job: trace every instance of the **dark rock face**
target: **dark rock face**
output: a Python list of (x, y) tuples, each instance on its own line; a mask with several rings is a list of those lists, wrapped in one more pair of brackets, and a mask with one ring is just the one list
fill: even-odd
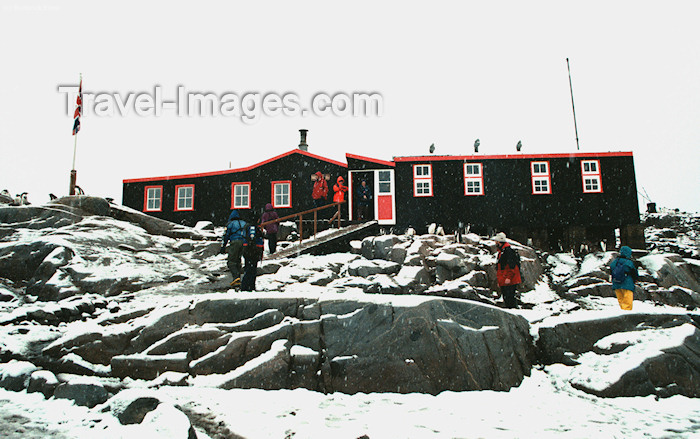
[(45, 206), (22, 206), (20, 207), (0, 207), (0, 238), (12, 233), (18, 228), (24, 228), (36, 230), (41, 229), (62, 227), (80, 221), (82, 217), (79, 212), (64, 206), (59, 207)]
[(537, 346), (539, 353), (539, 358), (543, 364), (551, 364), (563, 361), (563, 353), (568, 352), (579, 354), (593, 350), (595, 343), (599, 340), (614, 333), (633, 331), (639, 324), (654, 327), (676, 326), (686, 322), (691, 321), (689, 315), (677, 314), (652, 314), (630, 313), (608, 318), (563, 323), (550, 327), (540, 327), (539, 332), (539, 338), (537, 342)]
[[(376, 301), (366, 302), (344, 299), (340, 295), (337, 300), (320, 300), (307, 298), (205, 299), (185, 308), (163, 311), (135, 332), (122, 334), (123, 352), (111, 357), (111, 376), (151, 379), (166, 371), (191, 373), (198, 379), (209, 380), (224, 376), (214, 384), (221, 388), (248, 387), (272, 389), (301, 387), (328, 392), (425, 392), (435, 394), (445, 390), (505, 390), (518, 385), (530, 371), (535, 355), (528, 324), (525, 319), (494, 307), (461, 300), (430, 298), (398, 298), (391, 296), (376, 296)], [(101, 333), (54, 341), (44, 354), (57, 356), (84, 351), (81, 346), (93, 345), (104, 338)]]
[(160, 374), (166, 371), (184, 372), (188, 370), (189, 359), (186, 353), (180, 354), (158, 355), (121, 355), (113, 357), (111, 361), (112, 376), (123, 378), (128, 376), (134, 378), (151, 380), (156, 378)]
[[(693, 270), (696, 266), (690, 264), (679, 255), (670, 253), (661, 255), (652, 255), (640, 258), (639, 261), (651, 272), (656, 282), (659, 286), (669, 288), (677, 285), (686, 287), (696, 292), (700, 293), (700, 284)], [(658, 263), (661, 259), (661, 264)]]
[(330, 373), (326, 383), (330, 390), (351, 393), (371, 391), (384, 392), (413, 392), (436, 393), (445, 390), (505, 390), (518, 385), (524, 376), (529, 374), (532, 362), (528, 324), (520, 318), (491, 307), (461, 301), (433, 300), (414, 307), (400, 307), (387, 305), (367, 304), (348, 316), (329, 317), (322, 320)]
[[(575, 366), (571, 381), (573, 386), (589, 393), (604, 397), (659, 395), (663, 397), (679, 394), (691, 397), (700, 397), (700, 331), (690, 315), (650, 314), (629, 313), (614, 317), (564, 323), (550, 327), (540, 328), (540, 336), (537, 344), (542, 362), (548, 364), (559, 362)], [(650, 351), (643, 344), (653, 342), (659, 345), (657, 355), (639, 354), (643, 350)], [(683, 339), (680, 343), (673, 341), (664, 342), (664, 338)], [(571, 362), (571, 354), (577, 358)], [(632, 362), (629, 358), (639, 358)]]
[(161, 402), (156, 396), (147, 396), (141, 395), (142, 392), (137, 393), (126, 390), (116, 395), (109, 400), (107, 404), (110, 408), (111, 413), (116, 417), (122, 425), (139, 424), (143, 421), (145, 415), (155, 409)]
[(53, 200), (50, 204), (66, 206), (83, 211), (85, 214), (103, 216), (109, 216), (110, 212), (110, 206), (106, 199), (100, 197), (88, 196), (67, 196)]
[(96, 382), (80, 382), (78, 379), (73, 381), (59, 384), (54, 393), (54, 397), (58, 399), (70, 399), (77, 405), (85, 406), (91, 408), (108, 400), (109, 394), (107, 390), (100, 384)]
[(38, 370), (33, 372), (29, 381), (27, 391), (28, 393), (39, 392), (43, 394), (46, 399), (51, 397), (59, 383), (56, 377), (52, 372), (43, 370)]
[(32, 374), (39, 369), (30, 362), (13, 360), (8, 363), (2, 364), (0, 366), (0, 387), (4, 388), (11, 391), (20, 391), (27, 388)]
[(40, 266), (44, 260), (58, 245), (41, 241), (37, 241), (30, 243), (20, 243), (0, 247), (0, 276), (11, 280), (15, 282), (32, 278), (33, 274)]

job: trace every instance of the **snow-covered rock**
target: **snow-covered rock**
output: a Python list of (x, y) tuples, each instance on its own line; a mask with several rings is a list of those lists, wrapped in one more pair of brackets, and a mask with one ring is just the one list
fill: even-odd
[(651, 329), (647, 328), (612, 334), (597, 341), (594, 346), (594, 350), (580, 355), (576, 360), (581, 364), (575, 367), (570, 379), (572, 386), (593, 394), (606, 397), (627, 396), (644, 396), (652, 394), (664, 397), (680, 394), (691, 397), (700, 397), (700, 371), (696, 369), (700, 361), (700, 330), (690, 322), (675, 327)]
[(0, 387), (13, 391), (20, 391), (27, 388), (32, 374), (39, 369), (32, 363), (25, 361), (12, 360), (8, 363), (0, 364)]
[(401, 268), (401, 265), (394, 262), (387, 261), (382, 259), (371, 260), (359, 259), (351, 262), (348, 266), (348, 274), (352, 276), (367, 277), (374, 274), (397, 274)]
[(90, 377), (77, 377), (69, 381), (59, 384), (54, 391), (54, 397), (57, 399), (67, 399), (71, 400), (77, 405), (89, 407), (91, 408), (108, 400), (110, 395), (101, 382)]
[(695, 276), (693, 269), (694, 264), (688, 262), (677, 254), (670, 254), (655, 254), (646, 256), (639, 259), (639, 261), (652, 275), (659, 285), (667, 288), (672, 286), (677, 285), (692, 289), (694, 291), (700, 293), (700, 283)]
[(43, 394), (45, 398), (51, 397), (59, 383), (57, 378), (54, 373), (46, 370), (36, 370), (31, 374), (27, 389), (27, 393), (38, 392)]

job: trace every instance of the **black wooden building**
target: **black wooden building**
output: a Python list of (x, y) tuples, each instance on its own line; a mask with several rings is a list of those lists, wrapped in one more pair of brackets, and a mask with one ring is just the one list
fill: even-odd
[(635, 248), (644, 248), (643, 228), (640, 224), (633, 156), (631, 152), (446, 156), (395, 157), (391, 162), (346, 153), (347, 164), (309, 153), (306, 148), (304, 131), (300, 148), (293, 150), (248, 167), (207, 173), (124, 180), (122, 204), (173, 222), (192, 225), (201, 220), (208, 220), (217, 225), (224, 225), (232, 208), (238, 209), (249, 222), (257, 220), (266, 204), (271, 202), (281, 216), (314, 208), (311, 196), (313, 175), (319, 170), (327, 177), (330, 190), (339, 175), (344, 176), (349, 185), (348, 208), (343, 217), (354, 221), (357, 211), (356, 188), (364, 179), (374, 193), (369, 215), (380, 224), (400, 232), (411, 226), (420, 233), (426, 232), (428, 224), (438, 223), (449, 233), (461, 227), (484, 235), (503, 230), (510, 237), (524, 243), (530, 241), (539, 248), (572, 249), (584, 244), (594, 247), (604, 241), (612, 249), (617, 239)]
[(607, 248), (614, 248), (617, 232), (621, 241), (636, 248), (644, 248), (643, 229), (640, 225), (634, 164), (632, 152), (608, 152), (604, 153), (491, 155), (394, 157), (396, 180), (396, 203), (399, 207), (396, 218), (397, 224), (421, 229), (427, 223), (440, 223), (447, 229), (455, 229), (460, 223), (478, 233), (487, 234), (504, 230), (507, 235), (523, 243), (529, 241), (542, 248), (574, 248), (584, 243), (595, 247), (602, 241), (607, 242)]
[(337, 176), (347, 177), (347, 164), (322, 157), (300, 149), (295, 149), (248, 167), (205, 173), (147, 178), (127, 179), (123, 181), (123, 204), (160, 218), (186, 225), (194, 225), (198, 221), (207, 220), (217, 225), (225, 225), (232, 208), (237, 210), (246, 221), (258, 221), (266, 204), (271, 203), (280, 217), (314, 207), (311, 195), (313, 184), (312, 177), (318, 170), (325, 175), (331, 188)]

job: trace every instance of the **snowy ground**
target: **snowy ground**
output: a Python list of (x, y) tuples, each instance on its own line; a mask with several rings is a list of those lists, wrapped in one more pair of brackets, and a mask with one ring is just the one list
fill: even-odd
[[(202, 429), (196, 431), (200, 439), (226, 437), (263, 438), (513, 438), (550, 437), (580, 438), (663, 437), (700, 438), (700, 405), (696, 399), (680, 396), (658, 399), (654, 397), (600, 398), (573, 388), (570, 382), (580, 379), (572, 367), (556, 364), (533, 369), (520, 386), (509, 391), (444, 392), (438, 395), (377, 393), (369, 394), (324, 394), (303, 389), (270, 391), (237, 389), (227, 390), (194, 386), (147, 388), (145, 382), (131, 380), (128, 391), (153, 394), (166, 403), (149, 413), (141, 424), (124, 426), (101, 405), (93, 409), (77, 406), (67, 400), (45, 399), (40, 393), (12, 392), (0, 388), (0, 438), (147, 438), (151, 439), (187, 437), (182, 412), (172, 407), (178, 405), (197, 425), (220, 426), (217, 435), (208, 436)], [(197, 266), (198, 270), (213, 276), (190, 276), (177, 287), (175, 283), (160, 284), (137, 292), (110, 297), (104, 315), (109, 317), (111, 305), (118, 306), (122, 313), (140, 309), (172, 307), (202, 298), (200, 292), (222, 291), (213, 295), (264, 296), (275, 294), (319, 297), (325, 294), (341, 294), (345, 298), (378, 298), (348, 284), (311, 285), (309, 279), (335, 265), (345, 265), (357, 255), (341, 254), (316, 257), (300, 256), (274, 274), (263, 275), (258, 278), (258, 292), (248, 293), (225, 292), (230, 279), (225, 271), (225, 255), (213, 255), (201, 261), (181, 253), (168, 259), (170, 266), (149, 261), (148, 265), (167, 269), (167, 276), (185, 266)], [(558, 254), (549, 261), (549, 271), (533, 290), (522, 294), (524, 309), (512, 310), (529, 320), (534, 338), (540, 327), (558, 322), (608, 317), (621, 313), (616, 298), (591, 296), (581, 297), (575, 302), (563, 299), (550, 288), (549, 279), (561, 281), (576, 272), (580, 274), (596, 271), (608, 256), (584, 259), (580, 264), (569, 254)], [(678, 327), (671, 331), (657, 331), (653, 339), (634, 330), (624, 334), (633, 349), (626, 350), (633, 358), (620, 356), (620, 363), (657, 354), (656, 342), (685, 337), (686, 328)], [(30, 338), (52, 340), (58, 336), (53, 326), (26, 324), (21, 333), (11, 325), (3, 326), (0, 335), (4, 344), (19, 353)], [(685, 308), (660, 305), (654, 302), (634, 301), (634, 313), (689, 313)], [(615, 367), (601, 364), (593, 353), (587, 353), (579, 359), (593, 376), (615, 375)], [(7, 314), (18, 311), (16, 302), (0, 303), (0, 312)], [(158, 237), (155, 244), (174, 246), (173, 239)], [(88, 324), (72, 322), (70, 328), (85, 330)], [(394, 300), (420, 299), (402, 294)], [(621, 341), (611, 338), (601, 343), (615, 343)], [(686, 253), (698, 252), (696, 245)]]
[[(567, 382), (568, 366), (555, 365), (536, 371), (518, 387), (508, 392), (444, 392), (436, 396), (421, 394), (323, 394), (301, 389), (280, 391), (199, 389), (188, 387), (162, 388), (155, 393), (194, 412), (213, 413), (217, 421), (224, 421), (234, 433), (246, 438), (359, 438), (365, 435), (370, 438), (559, 438), (700, 437), (700, 406), (695, 400), (680, 396), (657, 400), (653, 397), (601, 399), (572, 389)], [(0, 390), (0, 410), (3, 414), (0, 432), (7, 438), (121, 438), (148, 437), (152, 439), (175, 437), (167, 422), (122, 426), (110, 415), (76, 406), (64, 400), (45, 400), (38, 394), (17, 393)], [(199, 430), (199, 438), (207, 437)]]
[[(146, 382), (133, 381), (131, 388), (183, 408), (190, 417), (206, 418), (209, 424), (226, 425), (226, 437), (263, 438), (429, 438), (619, 438), (637, 437), (700, 438), (700, 406), (695, 399), (679, 396), (656, 400), (654, 396), (629, 398), (599, 398), (572, 388), (568, 381), (573, 368), (557, 364), (533, 370), (520, 386), (509, 391), (445, 392), (435, 396), (424, 394), (323, 394), (302, 389), (273, 391), (236, 389), (231, 390), (191, 387), (162, 387), (158, 389), (137, 389)], [(79, 407), (66, 400), (44, 400), (39, 393), (11, 392), (0, 389), (0, 436), (10, 438), (124, 438), (147, 437), (151, 439), (185, 437), (177, 411), (168, 412), (166, 405), (159, 413), (152, 412), (152, 422), (123, 426), (109, 412), (102, 413), (99, 406), (93, 409)], [(615, 315), (621, 312), (614, 298), (591, 298), (586, 305), (587, 310), (571, 310), (572, 303), (558, 299), (544, 281), (536, 289), (523, 295), (523, 302), (536, 304), (533, 308), (513, 311), (524, 316), (536, 327), (560, 318), (568, 320)], [(667, 312), (675, 309), (638, 302), (635, 309), (641, 312)], [(198, 438), (209, 438), (203, 430), (197, 430)]]

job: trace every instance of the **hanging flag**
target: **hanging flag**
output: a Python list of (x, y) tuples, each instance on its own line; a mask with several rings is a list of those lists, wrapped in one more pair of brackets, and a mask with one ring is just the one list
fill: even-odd
[(82, 114), (82, 78), (80, 82), (78, 97), (77, 95), (76, 108), (74, 114), (74, 124), (72, 133), (75, 135), (79, 132), (80, 128), (80, 117)]

